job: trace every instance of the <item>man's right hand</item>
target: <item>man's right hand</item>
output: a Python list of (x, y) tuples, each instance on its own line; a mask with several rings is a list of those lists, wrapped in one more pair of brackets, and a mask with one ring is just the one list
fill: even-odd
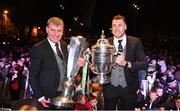
[(94, 66), (92, 65), (94, 64), (90, 64), (89, 67), (91, 71), (95, 74), (97, 74), (97, 73)]
[(43, 106), (44, 107), (49, 107), (50, 99), (48, 99), (48, 100), (44, 98), (39, 101)]

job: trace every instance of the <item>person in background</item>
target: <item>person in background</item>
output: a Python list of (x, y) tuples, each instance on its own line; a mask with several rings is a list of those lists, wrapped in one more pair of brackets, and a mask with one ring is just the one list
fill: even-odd
[(90, 97), (96, 97), (97, 101), (98, 101), (97, 104), (97, 110), (103, 110), (104, 108), (104, 102), (103, 98), (102, 85), (98, 83), (93, 82), (95, 83), (92, 82), (90, 85), (90, 89), (89, 87), (90, 90), (89, 91), (90, 95), (89, 93)]
[(75, 81), (74, 86), (75, 84), (75, 91), (78, 90), (79, 90), (83, 87), (81, 87), (81, 82), (82, 76), (79, 72), (75, 77)]
[(87, 96), (85, 96), (82, 92), (82, 90), (77, 90), (79, 91), (76, 91), (73, 98), (74, 98), (75, 104), (74, 109), (75, 111), (79, 111), (84, 110), (93, 111), (93, 108), (88, 99)]
[(176, 94), (174, 97), (173, 101), (169, 103), (169, 105), (167, 109), (170, 110), (174, 110), (179, 111), (180, 109), (180, 94)]
[(10, 67), (8, 75), (7, 73), (7, 77), (8, 77), (10, 82), (9, 85), (10, 92), (11, 98), (12, 101), (21, 99), (22, 97), (22, 92), (24, 83), (23, 81), (25, 77), (22, 73), (22, 68), (20, 64), (19, 66), (19, 62), (17, 62), (13, 61), (11, 66)]
[(177, 94), (175, 97), (175, 105), (177, 110), (180, 110), (180, 94)]
[(174, 94), (178, 93), (177, 80), (174, 78), (168, 76), (166, 80), (166, 84), (168, 84), (163, 88), (165, 88), (165, 92), (168, 94)]
[(134, 109), (148, 110), (156, 110), (159, 103), (158, 98), (157, 100), (158, 97), (156, 88), (152, 88), (149, 93), (147, 99), (143, 100), (139, 103), (139, 106)]
[(161, 110), (166, 109), (168, 96), (169, 95), (165, 94), (164, 87), (160, 85), (156, 87), (155, 87), (158, 98), (157, 97), (158, 104), (157, 105), (157, 109), (159, 110), (163, 109)]
[(89, 97), (89, 101), (91, 106), (92, 106), (93, 111), (98, 110), (97, 107), (98, 101), (97, 97), (91, 94)]
[[(66, 78), (67, 59), (68, 55), (67, 48), (67, 44), (63, 39), (64, 28), (64, 24), (63, 20), (57, 17), (51, 17), (47, 22), (46, 30), (47, 36), (47, 38), (34, 45), (31, 50), (30, 78), (29, 78), (32, 89), (34, 94), (35, 99), (39, 102), (42, 107), (39, 108), (46, 108), (50, 107), (50, 98), (52, 98), (60, 95), (63, 90), (63, 83)], [(77, 63), (78, 66), (81, 67), (85, 65), (85, 59), (81, 58), (80, 57)]]

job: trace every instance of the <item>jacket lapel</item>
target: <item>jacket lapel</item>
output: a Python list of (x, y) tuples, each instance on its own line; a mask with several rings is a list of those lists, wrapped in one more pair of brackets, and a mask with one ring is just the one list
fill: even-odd
[(54, 54), (54, 52), (50, 45), (50, 44), (46, 39), (45, 46), (45, 47), (47, 51), (50, 61), (51, 60), (54, 65), (55, 62), (55, 66), (53, 67), (55, 67), (57, 71), (59, 71), (58, 64)]

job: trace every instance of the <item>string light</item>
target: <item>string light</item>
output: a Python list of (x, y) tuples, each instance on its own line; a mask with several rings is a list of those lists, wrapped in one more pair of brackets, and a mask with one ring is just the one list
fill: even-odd
[(136, 10), (140, 10), (140, 7), (136, 4), (133, 3), (132, 5)]
[(78, 21), (78, 16), (74, 17), (74, 20), (77, 21)]

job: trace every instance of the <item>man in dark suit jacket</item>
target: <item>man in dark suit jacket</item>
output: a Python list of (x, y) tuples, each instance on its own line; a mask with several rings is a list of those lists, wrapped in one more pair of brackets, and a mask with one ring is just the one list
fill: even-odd
[[(144, 69), (143, 70), (147, 69), (148, 65), (148, 63), (145, 56), (142, 45), (139, 39), (134, 37), (128, 36), (124, 33), (127, 28), (126, 21), (124, 17), (120, 15), (116, 15), (112, 20), (112, 32), (114, 36), (110, 38), (108, 38), (109, 42), (114, 46), (114, 50), (118, 52), (119, 54), (114, 59), (115, 64), (112, 68), (110, 75), (111, 83), (109, 84), (105, 84), (103, 87), (105, 109), (109, 109), (114, 110), (118, 107), (121, 109), (134, 109), (134, 107), (136, 99), (136, 92), (138, 88), (139, 83), (138, 82), (138, 70)], [(121, 45), (122, 49), (119, 49), (120, 47), (118, 41), (122, 39)]]
[[(47, 39), (41, 41), (33, 46), (31, 52), (30, 76), (30, 82), (35, 98), (40, 102), (43, 107), (49, 107), (50, 99), (50, 98), (58, 96), (63, 89), (63, 80), (65, 79), (66, 75), (66, 64), (68, 55), (67, 52), (67, 46), (66, 42), (62, 40), (62, 38), (64, 30), (64, 24), (63, 20), (57, 17), (51, 17), (47, 22), (46, 31), (47, 35)], [(85, 63), (85, 59), (81, 58), (80, 58), (78, 62), (78, 66), (82, 67)], [(61, 56), (58, 55), (58, 53), (61, 53)], [(57, 48), (58, 46), (59, 50), (58, 52)]]

